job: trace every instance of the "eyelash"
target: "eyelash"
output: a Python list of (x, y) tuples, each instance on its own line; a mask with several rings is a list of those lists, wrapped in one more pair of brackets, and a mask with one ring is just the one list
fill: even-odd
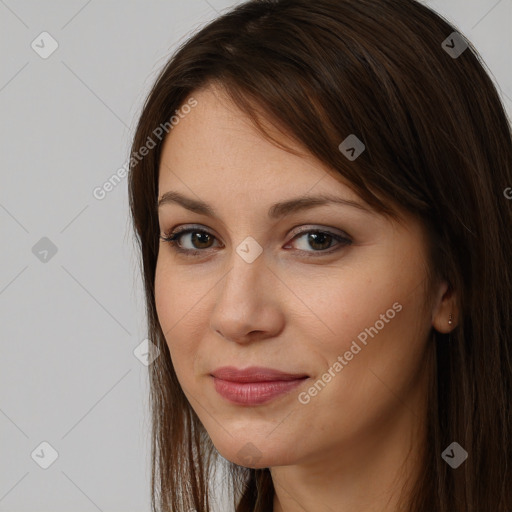
[[(216, 237), (206, 230), (198, 228), (178, 228), (178, 229), (164, 233), (165, 236), (160, 236), (160, 239), (165, 242), (170, 244), (174, 251), (190, 257), (196, 257), (212, 248), (202, 249), (184, 249), (180, 247), (178, 241), (183, 235), (191, 233), (197, 233), (206, 234), (212, 237), (216, 240)], [(291, 241), (304, 235), (312, 233), (319, 234), (325, 234), (332, 237), (340, 243), (326, 250), (314, 251), (307, 251), (297, 250), (300, 252), (305, 253), (307, 257), (316, 257), (332, 253), (352, 244), (352, 240), (347, 236), (342, 236), (328, 231), (317, 229), (308, 229), (295, 234)], [(312, 252), (314, 254), (307, 254)]]

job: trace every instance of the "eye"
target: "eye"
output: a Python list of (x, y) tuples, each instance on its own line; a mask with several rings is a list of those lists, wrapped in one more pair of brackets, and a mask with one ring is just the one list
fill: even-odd
[[(346, 235), (332, 233), (328, 231), (318, 229), (310, 230), (299, 231), (284, 247), (286, 249), (290, 247), (291, 242), (297, 240), (301, 241), (298, 251), (304, 253), (308, 256), (319, 256), (331, 253), (345, 246), (352, 244), (352, 240)], [(160, 237), (162, 241), (169, 243), (175, 251), (192, 256), (196, 256), (212, 248), (216, 237), (206, 230), (198, 228), (179, 228)], [(191, 247), (183, 247), (182, 239), (188, 240)], [(311, 252), (307, 247), (314, 249)]]
[[(306, 256), (317, 256), (317, 254), (310, 254), (313, 253), (320, 253), (318, 256), (329, 254), (343, 247), (351, 244), (352, 240), (346, 235), (335, 234), (328, 231), (317, 229), (311, 230), (300, 231), (292, 240), (299, 240), (299, 252), (311, 253)], [(307, 249), (308, 247), (313, 248), (313, 251)], [(291, 242), (284, 247), (288, 248)]]
[[(178, 228), (172, 232), (166, 233), (164, 237), (160, 237), (164, 242), (168, 242), (177, 252), (188, 253), (194, 255), (211, 248), (211, 243), (215, 238), (210, 232), (197, 228)], [(181, 240), (186, 234), (192, 244), (192, 248), (183, 248), (182, 245)]]

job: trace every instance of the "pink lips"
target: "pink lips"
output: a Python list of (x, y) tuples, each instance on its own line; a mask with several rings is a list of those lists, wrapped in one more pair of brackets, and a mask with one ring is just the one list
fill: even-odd
[(253, 366), (242, 370), (232, 367), (225, 367), (219, 368), (212, 372), (215, 387), (217, 392), (226, 399), (234, 403), (241, 405), (255, 405), (264, 403), (269, 401), (276, 397), (289, 391), (301, 384), (303, 380), (307, 379), (309, 375), (303, 374), (293, 374), (263, 367), (257, 367)]

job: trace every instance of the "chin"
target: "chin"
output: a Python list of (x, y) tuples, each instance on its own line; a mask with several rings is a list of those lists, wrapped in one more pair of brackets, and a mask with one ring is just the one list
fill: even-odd
[(214, 443), (217, 450), (223, 458), (235, 464), (249, 468), (256, 469), (260, 469), (275, 466), (290, 465), (295, 463), (297, 459), (296, 451), (290, 447), (284, 446), (282, 442), (272, 443), (264, 438), (260, 441), (253, 442), (247, 438), (239, 441), (231, 440), (226, 444), (218, 445)]

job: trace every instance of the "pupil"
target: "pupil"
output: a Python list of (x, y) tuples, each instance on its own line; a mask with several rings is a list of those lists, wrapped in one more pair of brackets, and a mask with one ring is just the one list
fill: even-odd
[[(315, 247), (315, 244), (325, 245), (325, 241), (327, 241), (327, 246), (325, 247), (320, 247), (320, 249), (324, 249), (329, 247), (329, 241), (331, 237), (331, 236), (325, 233), (310, 233), (309, 236), (309, 243), (313, 246), (311, 247)], [(324, 243), (321, 242), (323, 241)]]
[[(206, 239), (209, 235), (207, 233), (203, 233), (197, 232), (192, 234), (192, 242), (195, 246), (198, 238), (204, 237), (205, 239), (203, 242), (208, 242)], [(200, 240), (199, 243), (201, 243)]]

